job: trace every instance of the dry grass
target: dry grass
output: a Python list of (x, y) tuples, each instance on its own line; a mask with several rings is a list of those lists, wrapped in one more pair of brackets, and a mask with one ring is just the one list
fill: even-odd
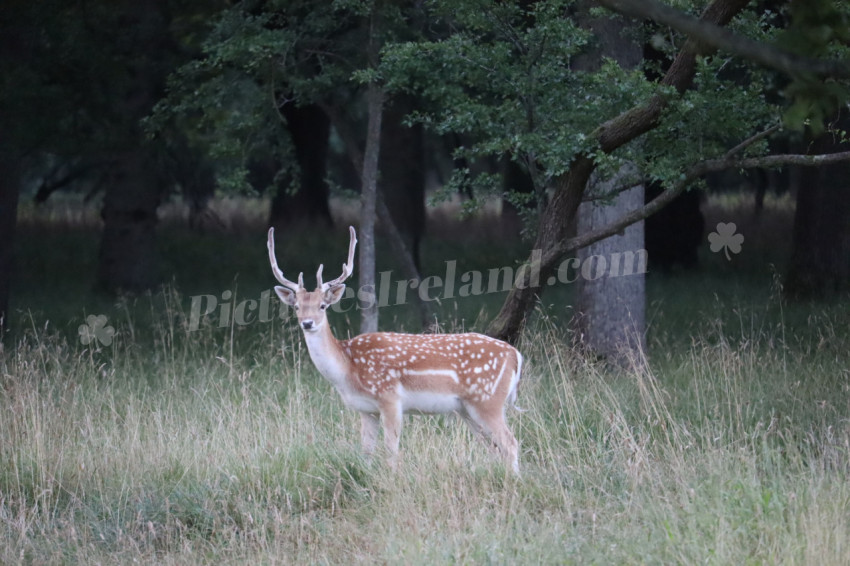
[[(191, 333), (186, 322), (187, 299), (170, 290), (113, 304), (86, 294), (85, 265), (94, 266), (97, 218), (73, 212), (23, 211), (21, 267), (35, 285), (18, 290), (19, 305), (29, 300), (41, 309), (0, 355), (0, 563), (290, 564), (294, 563), (443, 564), (516, 563), (845, 564), (850, 553), (850, 376), (850, 312), (845, 304), (785, 305), (763, 283), (770, 273), (753, 269), (762, 282), (757, 288), (734, 271), (776, 243), (768, 235), (789, 228), (790, 212), (777, 207), (755, 226), (738, 202), (707, 202), (708, 222), (737, 221), (747, 239), (735, 262), (710, 256), (719, 268), (674, 281), (651, 279), (650, 362), (617, 372), (576, 354), (554, 320), (565, 307), (554, 294), (520, 344), (527, 361), (519, 402), (528, 411), (507, 416), (521, 444), (522, 479), (513, 478), (455, 419), (408, 417), (402, 439), (401, 470), (394, 474), (379, 460), (369, 463), (358, 453), (359, 421), (315, 371), (290, 320), (219, 329), (212, 319)], [(220, 293), (238, 270), (241, 294), (268, 286), (262, 234), (228, 239), (220, 248), (172, 233), (168, 240), (187, 273), (204, 272), (202, 293)], [(119, 334), (109, 347), (81, 344), (75, 330), (87, 314), (105, 312)], [(485, 242), (472, 261), (489, 268), (504, 260), (504, 246)], [(302, 253), (305, 267), (339, 243), (330, 235)], [(436, 264), (461, 254), (432, 242), (430, 253)], [(469, 328), (469, 319), (445, 322), (447, 328)], [(298, 261), (297, 248), (280, 250)], [(338, 209), (340, 219), (357, 211)], [(253, 264), (263, 277), (251, 278)]]
[[(525, 413), (511, 413), (510, 422), (522, 444), (522, 479), (511, 477), (459, 423), (447, 418), (408, 418), (402, 440), (402, 469), (394, 475), (379, 461), (368, 463), (357, 453), (358, 421), (314, 371), (297, 334), (288, 324), (267, 330), (261, 345), (227, 347), (213, 327), (187, 333), (178, 312), (161, 325), (152, 344), (133, 344), (123, 326), (113, 347), (96, 351), (35, 329), (2, 359), (0, 511), (0, 561), (7, 563), (432, 563), (845, 563), (850, 539), (850, 472), (846, 358), (831, 350), (803, 353), (777, 347), (764, 333), (734, 344), (706, 335), (683, 354), (657, 368), (636, 363), (633, 370), (615, 373), (571, 353), (554, 328), (541, 325), (526, 336), (527, 371), (521, 393)], [(823, 317), (821, 329), (836, 322)]]

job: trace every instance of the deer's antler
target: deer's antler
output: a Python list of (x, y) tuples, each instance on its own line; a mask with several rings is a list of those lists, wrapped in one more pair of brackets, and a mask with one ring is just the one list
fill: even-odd
[(317, 272), (318, 287), (325, 291), (340, 284), (348, 278), (353, 273), (353, 262), (357, 241), (355, 229), (351, 226), (349, 227), (350, 237), (350, 241), (347, 262), (343, 264), (342, 268), (343, 268), (342, 274), (337, 278), (327, 283), (323, 283), (321, 277), (323, 265), (320, 266)]
[(298, 280), (297, 284), (285, 278), (282, 271), (278, 266), (275, 254), (274, 233), (274, 229), (273, 227), (269, 229), (268, 236), (268, 241), (267, 245), (269, 254), (269, 258), (273, 272), (277, 280), (284, 286), (294, 291), (304, 288), (303, 281), (303, 273), (299, 274)]

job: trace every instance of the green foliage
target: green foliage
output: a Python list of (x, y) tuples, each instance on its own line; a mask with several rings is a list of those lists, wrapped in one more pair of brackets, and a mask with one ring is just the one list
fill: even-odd
[[(512, 154), (534, 156), (552, 175), (564, 170), (573, 155), (587, 146), (582, 130), (591, 128), (595, 113), (601, 109), (624, 105), (623, 98), (634, 101), (629, 85), (638, 78), (608, 65), (599, 76), (587, 76), (570, 72), (570, 61), (587, 41), (589, 35), (563, 14), (568, 2), (540, 2), (534, 4), (533, 12), (525, 13), (516, 5), (481, 2), (443, 3), (435, 2), (435, 16), (446, 16), (445, 26), (453, 31), (446, 36), (416, 43), (410, 42), (389, 46), (382, 54), (382, 67), (388, 87), (412, 90), (422, 95), (432, 105), (412, 118), (426, 124), (440, 134), (454, 132), (467, 135), (475, 141), (465, 148), (467, 157)], [(613, 82), (615, 87), (602, 96), (587, 96), (596, 82)], [(565, 124), (576, 119), (580, 125), (566, 128)]]
[(245, 169), (250, 160), (276, 156), (285, 164), (284, 168), (291, 166), (285, 157), (291, 152), (289, 137), (284, 135), (282, 118), (278, 112), (278, 83), (282, 74), (281, 64), (291, 52), (295, 41), (295, 31), (285, 26), (285, 22), (275, 19), (274, 13), (260, 10), (258, 5), (240, 3), (218, 14), (210, 31), (200, 45), (200, 56), (180, 68), (169, 78), (166, 97), (159, 102), (146, 122), (149, 135), (155, 136), (173, 125), (188, 133), (192, 144), (206, 148), (207, 153), (218, 161), (218, 184), (227, 192), (249, 190)]
[(833, 0), (809, 0), (805, 2), (791, 2), (789, 9), (790, 24), (779, 36), (779, 40), (785, 48), (797, 53), (815, 57), (828, 57), (847, 52), (839, 46), (850, 41), (850, 9), (845, 2)]
[[(212, 29), (200, 46), (200, 56), (174, 73), (169, 80), (168, 95), (157, 106), (148, 124), (149, 132), (156, 133), (173, 121), (190, 132), (195, 144), (207, 147), (212, 156), (219, 160), (220, 185), (227, 190), (245, 189), (245, 180), (241, 172), (252, 159), (271, 159), (279, 165), (278, 177), (292, 171), (294, 166), (291, 143), (280, 108), (287, 104), (304, 105), (316, 103), (341, 108), (357, 117), (359, 109), (350, 102), (357, 99), (360, 85), (377, 77), (370, 68), (365, 46), (370, 41), (384, 42), (384, 36), (395, 37), (404, 31), (402, 10), (391, 3), (383, 3), (374, 8), (373, 2), (358, 0), (288, 1), (240, 2), (221, 12), (213, 21)], [(369, 28), (369, 17), (376, 8), (381, 25), (376, 33)]]
[(292, 32), (270, 29), (271, 15), (255, 15), (246, 11), (244, 6), (238, 5), (221, 13), (215, 25), (201, 46), (201, 57), (181, 67), (169, 79), (167, 96), (157, 104), (146, 126), (152, 136), (174, 125), (189, 133), (193, 145), (205, 147), (208, 154), (219, 162), (218, 183), (228, 192), (249, 190), (245, 169), (251, 159), (259, 159), (277, 154), (287, 163), (286, 157), (291, 150), (288, 136), (284, 135), (282, 121), (276, 105), (275, 83), (280, 74), (277, 61), (286, 57), (293, 41)]
[(814, 136), (824, 132), (827, 123), (835, 118), (837, 112), (850, 98), (850, 86), (834, 81), (823, 81), (801, 76), (785, 89), (785, 95), (793, 101), (784, 114), (783, 121), (787, 126), (796, 130), (801, 130), (808, 127)]
[[(594, 45), (595, 38), (582, 24), (574, 2), (554, 0), (524, 4), (508, 4), (477, 0), (451, 2), (433, 1), (428, 5), (438, 33), (424, 41), (390, 44), (382, 53), (382, 74), (389, 88), (416, 92), (430, 104), (410, 117), (440, 134), (452, 132), (465, 135), (464, 158), (505, 157), (534, 165), (533, 177), (544, 189), (566, 170), (579, 152), (592, 154), (603, 169), (616, 170), (621, 160), (635, 161), (646, 175), (669, 183), (679, 178), (686, 167), (700, 160), (721, 157), (728, 149), (778, 121), (783, 114), (787, 123), (824, 122), (846, 96), (844, 83), (797, 80), (787, 88), (785, 101), (775, 95), (781, 87), (776, 75), (747, 62), (716, 55), (700, 59), (693, 87), (680, 96), (644, 76), (643, 69), (628, 71), (609, 59), (587, 71), (575, 59)], [(798, 1), (792, 15), (796, 23), (780, 35), (783, 19), (770, 11), (746, 11), (731, 24), (736, 32), (767, 43), (782, 42), (790, 33), (810, 37), (808, 52), (813, 55), (836, 54), (836, 47), (845, 33), (847, 8), (825, 0), (817, 8)], [(609, 157), (595, 151), (593, 133), (599, 126), (629, 108), (642, 106), (653, 95), (664, 95), (671, 103), (659, 127)], [(653, 35), (644, 39), (671, 58), (686, 40), (664, 30), (656, 32), (648, 28)], [(766, 142), (749, 146), (750, 156), (767, 152)], [(680, 2), (676, 6), (687, 11), (699, 11), (693, 2)], [(646, 62), (658, 77), (659, 63)], [(609, 17), (595, 11), (593, 17)]]
[[(534, 164), (546, 173), (536, 180), (539, 193), (552, 177), (565, 170), (574, 154), (589, 147), (582, 129), (590, 130), (596, 112), (634, 102), (633, 91), (628, 85), (640, 82), (640, 78), (607, 64), (598, 76), (572, 73), (569, 62), (588, 41), (589, 34), (565, 14), (572, 2), (539, 2), (526, 7), (516, 4), (473, 1), (459, 3), (431, 2), (431, 16), (446, 32), (422, 41), (391, 44), (383, 50), (381, 69), (388, 88), (416, 92), (425, 102), (422, 110), (411, 116), (411, 120), (421, 122), (439, 134), (459, 133), (468, 141), (457, 155), (470, 160), (494, 156)], [(473, 183), (492, 192), (500, 190), (492, 177), (482, 177)], [(601, 96), (589, 96), (595, 81), (615, 84)], [(454, 185), (471, 185), (470, 181), (457, 180)]]
[(163, 194), (170, 190), (167, 145), (176, 137), (174, 130), (165, 132), (157, 141), (146, 140), (139, 123), (161, 95), (166, 76), (187, 58), (206, 17), (222, 1), (176, 0), (144, 4), (128, 1), (70, 1), (48, 0), (36, 2), (13, 0), (4, 3), (0, 15), (0, 104), (4, 109), (0, 122), (3, 148), (15, 154), (22, 172), (22, 189), (60, 188), (93, 194), (115, 184), (108, 171), (127, 151), (143, 152)]
[(133, 85), (133, 74), (143, 68), (151, 73), (164, 72), (169, 63), (161, 50), (141, 51), (138, 47), (140, 37), (150, 39), (151, 31), (148, 26), (138, 30), (121, 24), (133, 22), (125, 6), (115, 7), (112, 2), (99, 1), (87, 2), (84, 10), (80, 3), (48, 0), (38, 3), (13, 1), (0, 19), (0, 33), (18, 38), (16, 57), (0, 58), (0, 103), (14, 113), (7, 119), (13, 126), (9, 132), (15, 145), (26, 151), (39, 150), (69, 157), (91, 156), (136, 142), (134, 128), (140, 116), (127, 113), (126, 101)]
[[(770, 102), (766, 94), (771, 78), (767, 73), (738, 64), (726, 58), (717, 56), (699, 59), (693, 87), (680, 96), (673, 98), (659, 125), (645, 136), (636, 152), (632, 146), (627, 150), (631, 157), (649, 177), (671, 184), (679, 179), (688, 165), (724, 155), (729, 149), (756, 133), (778, 123), (781, 111), (779, 106)], [(748, 147), (744, 155), (762, 155), (767, 153), (767, 144), (764, 140)]]
[[(805, 2), (791, 2), (789, 12), (790, 24), (778, 34), (778, 44), (794, 53), (814, 58), (850, 61), (850, 6), (845, 2), (833, 0), (814, 0)], [(783, 117), (785, 124), (798, 131), (808, 126), (814, 135), (822, 134), (825, 124), (834, 118), (837, 112), (850, 98), (850, 86), (846, 80), (823, 79), (802, 73), (794, 78), (783, 93), (791, 102)]]
[[(438, 134), (460, 134), (465, 142), (457, 155), (471, 161), (501, 157), (529, 165), (539, 203), (555, 178), (565, 172), (578, 152), (594, 155), (603, 169), (616, 169), (622, 160), (636, 161), (647, 175), (669, 183), (696, 160), (715, 157), (781, 118), (792, 128), (806, 122), (814, 126), (831, 117), (838, 103), (847, 98), (845, 83), (797, 77), (790, 83), (744, 61), (715, 56), (700, 60), (693, 88), (678, 96), (657, 83), (659, 62), (646, 62), (646, 68), (626, 70), (607, 58), (589, 67), (575, 62), (598, 42), (585, 20), (611, 17), (599, 10), (583, 15), (574, 0), (547, 0), (530, 3), (505, 3), (488, 0), (432, 1), (413, 7), (362, 0), (325, 0), (318, 2), (296, 1), (240, 2), (221, 12), (201, 46), (201, 56), (171, 77), (168, 97), (159, 104), (150, 125), (155, 130), (174, 118), (227, 167), (238, 169), (256, 155), (274, 155), (287, 167), (291, 150), (278, 109), (283, 104), (321, 103), (346, 110), (358, 120), (363, 108), (350, 108), (363, 84), (381, 80), (388, 92), (414, 93), (420, 106), (408, 119), (425, 125)], [(756, 9), (744, 12), (730, 25), (736, 33), (816, 57), (846, 57), (847, 7), (829, 0), (793, 3), (788, 14)], [(609, 157), (596, 152), (594, 133), (601, 123), (660, 94), (673, 101), (659, 128)], [(662, 29), (633, 27), (629, 32), (672, 58), (686, 39)], [(502, 191), (491, 175), (473, 182), (482, 194)], [(673, 6), (697, 14), (702, 3), (682, 0)], [(383, 46), (377, 67), (369, 59), (369, 44)], [(750, 146), (750, 155), (764, 154), (766, 143)], [(473, 186), (471, 180), (455, 179), (450, 188)], [(227, 173), (231, 187), (241, 175)], [(775, 96), (784, 87), (785, 99)]]

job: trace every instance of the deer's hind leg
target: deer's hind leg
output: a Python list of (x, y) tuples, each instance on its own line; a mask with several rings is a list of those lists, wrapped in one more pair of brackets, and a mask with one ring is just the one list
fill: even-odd
[(361, 419), (361, 447), (365, 455), (369, 458), (374, 454), (379, 430), (379, 418), (377, 414), (369, 413), (360, 413)]
[(380, 416), (383, 427), (384, 435), (384, 441), (388, 454), (388, 463), (393, 470), (397, 469), (400, 437), (402, 426), (403, 414), (401, 402), (397, 399), (391, 399), (382, 402), (380, 406)]
[(518, 456), (518, 442), (505, 422), (504, 413), (501, 409), (487, 412), (465, 404), (463, 416), (475, 434), (486, 442), (491, 449), (495, 447), (506, 463), (515, 473), (519, 475)]

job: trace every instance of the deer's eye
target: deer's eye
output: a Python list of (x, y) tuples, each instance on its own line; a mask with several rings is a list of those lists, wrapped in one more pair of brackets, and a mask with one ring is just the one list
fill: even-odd
[(325, 310), (327, 306), (326, 304), (322, 303), (319, 308), (321, 309), (319, 310)]
[(297, 311), (299, 310), (299, 306), (297, 305), (293, 305), (294, 310)]

